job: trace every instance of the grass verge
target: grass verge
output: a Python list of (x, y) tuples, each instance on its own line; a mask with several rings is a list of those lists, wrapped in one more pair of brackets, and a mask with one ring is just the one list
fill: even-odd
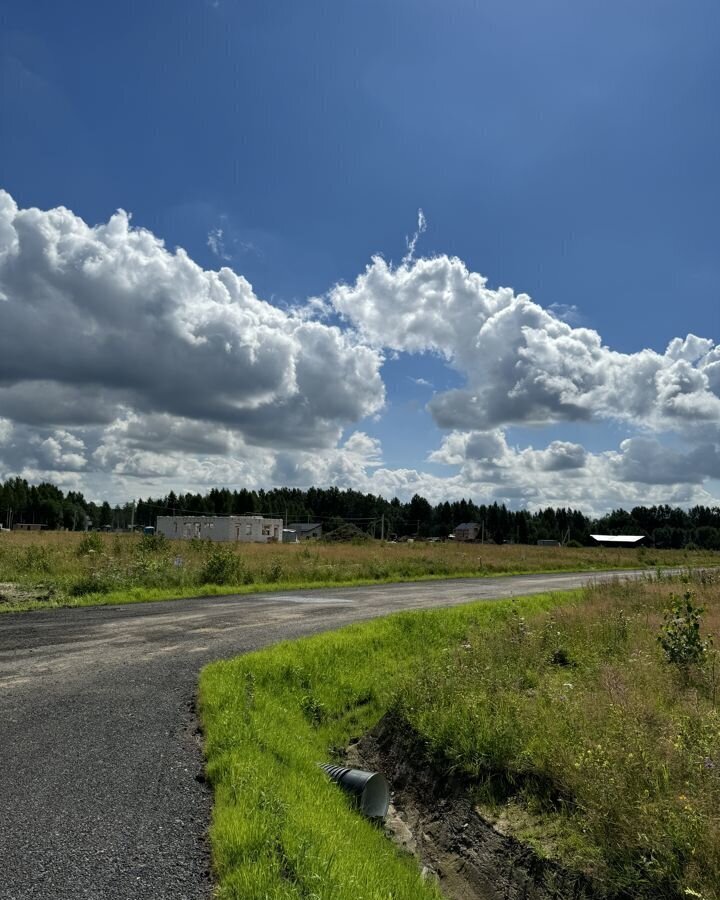
[(213, 664), (203, 671), (200, 684), (200, 708), (206, 739), (207, 771), (215, 793), (212, 833), (213, 857), (221, 898), (386, 898), (416, 900), (439, 897), (435, 888), (420, 881), (415, 861), (401, 857), (376, 826), (360, 817), (316, 765), (333, 757), (334, 748), (344, 747), (352, 736), (362, 734), (378, 720), (394, 699), (400, 680), (440, 658), (473, 627), (492, 628), (507, 620), (516, 607), (528, 616), (561, 603), (560, 595), (540, 595), (511, 603), (477, 604), (436, 612), (403, 613), (307, 639), (286, 643), (230, 661)]
[[(687, 588), (678, 581), (604, 585), (583, 591), (464, 606), (446, 610), (399, 614), (211, 665), (202, 672), (199, 704), (206, 737), (207, 772), (216, 794), (211, 834), (219, 898), (436, 898), (435, 886), (421, 882), (415, 863), (400, 854), (376, 826), (362, 819), (315, 765), (370, 728), (391, 707), (425, 739), (435, 763), (465, 775), (489, 815), (499, 816), (540, 854), (556, 857), (592, 875), (610, 896), (717, 899), (720, 879), (720, 729), (715, 672), (709, 665), (681, 670), (667, 663), (656, 637), (671, 595)], [(684, 576), (707, 609), (707, 625), (720, 628), (717, 585), (707, 576)]]
[[(450, 577), (445, 575), (420, 575), (412, 577), (392, 576), (375, 578), (314, 581), (288, 581), (232, 585), (214, 584), (197, 585), (184, 588), (160, 588), (132, 587), (107, 593), (92, 593), (74, 596), (49, 592), (41, 586), (38, 590), (44, 599), (27, 599), (22, 596), (5, 605), (0, 602), (0, 612), (22, 612), (44, 609), (52, 609), (154, 602), (205, 597), (227, 596), (318, 589), (326, 589), (412, 582), (445, 581)], [(517, 575), (548, 574), (568, 574), (568, 569), (546, 569), (542, 570), (509, 570), (489, 576), (471, 572), (456, 573), (451, 578), (507, 577)], [(578, 570), (578, 574), (596, 572), (601, 573), (603, 569), (588, 568), (583, 570)], [(662, 569), (648, 569), (648, 576), (662, 575)], [(32, 594), (32, 588), (27, 593)]]

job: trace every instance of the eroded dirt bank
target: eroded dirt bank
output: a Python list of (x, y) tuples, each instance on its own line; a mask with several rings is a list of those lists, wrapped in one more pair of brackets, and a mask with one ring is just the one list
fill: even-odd
[(482, 818), (476, 810), (469, 785), (462, 779), (439, 775), (417, 734), (397, 716), (389, 712), (375, 728), (347, 749), (348, 764), (382, 772), (391, 784), (393, 801), (385, 826), (390, 838), (416, 856), (428, 877), (436, 877), (447, 900), (599, 900), (603, 895), (582, 876), (568, 871), (552, 861), (539, 859), (533, 851)]

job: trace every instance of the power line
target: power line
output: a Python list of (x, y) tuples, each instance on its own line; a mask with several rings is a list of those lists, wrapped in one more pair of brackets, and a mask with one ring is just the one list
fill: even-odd
[[(175, 513), (181, 513), (198, 516), (239, 515), (283, 518), (271, 511), (236, 513), (217, 513), (206, 510), (201, 511), (172, 505), (151, 503), (140, 501), (137, 507), (169, 511), (174, 510)], [(339, 514), (311, 515), (310, 518), (318, 520), (324, 520), (341, 519), (347, 522), (360, 522), (371, 523), (379, 520), (385, 514), (378, 514), (369, 516), (350, 516)], [(299, 516), (307, 517), (307, 513), (298, 513)]]

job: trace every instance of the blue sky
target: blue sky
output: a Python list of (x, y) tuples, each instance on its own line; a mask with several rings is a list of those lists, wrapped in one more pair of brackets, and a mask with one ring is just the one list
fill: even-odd
[[(720, 79), (720, 8), (713, 2), (424, 2), (240, 3), (227, 0), (59, 4), (6, 0), (0, 24), (2, 141), (0, 182), (18, 210), (66, 208), (87, 227), (105, 224), (119, 207), (132, 214), (132, 226), (152, 232), (171, 251), (181, 246), (203, 271), (226, 266), (252, 283), (255, 297), (283, 310), (329, 294), (339, 281), (353, 287), (376, 253), (400, 268), (421, 207), (427, 220), (411, 261), (457, 257), (493, 289), (505, 285), (528, 295), (557, 321), (599, 333), (602, 346), (629, 358), (615, 367), (632, 374), (634, 358), (647, 347), (662, 355), (670, 342), (690, 334), (718, 340)], [(204, 485), (204, 479), (276, 481), (278, 476), (335, 481), (384, 492), (454, 494), (532, 504), (565, 500), (558, 469), (538, 455), (554, 442), (581, 447), (591, 455), (573, 469), (566, 502), (597, 509), (646, 496), (654, 502), (718, 502), (717, 360), (704, 349), (681, 393), (708, 394), (678, 419), (650, 407), (613, 410), (611, 394), (584, 390), (580, 413), (552, 408), (503, 416), (442, 415), (426, 405), (436, 393), (491, 384), (498, 393), (516, 388), (488, 357), (470, 359), (456, 341), (478, 327), (477, 308), (469, 303), (466, 328), (441, 343), (428, 334), (422, 346), (368, 332), (368, 304), (395, 303), (357, 291), (346, 304), (330, 302), (321, 319), (382, 357), (383, 404), (373, 375), (366, 400), (337, 409), (304, 396), (321, 422), (294, 474), (277, 454), (288, 448), (263, 425), (261, 440), (236, 417), (180, 408), (139, 387), (121, 396), (115, 374), (66, 372), (56, 359), (38, 378), (0, 361), (0, 382), (15, 392), (0, 407), (7, 437), (0, 473), (61, 478), (108, 497), (157, 491), (169, 484), (167, 472), (150, 460), (154, 448), (127, 441), (128, 416), (176, 416), (172, 431), (210, 422), (229, 430), (208, 455), (168, 446), (179, 487)], [(25, 389), (41, 383), (93, 394), (113, 412), (92, 422), (16, 413)], [(474, 434), (500, 428), (505, 442), (495, 458), (464, 456)], [(642, 450), (656, 462), (656, 480), (633, 482), (629, 459)], [(111, 427), (115, 447), (125, 441), (126, 457), (101, 460)], [(27, 304), (28, 281), (11, 281), (10, 301)], [(29, 329), (27, 321), (0, 308), (0, 326)], [(31, 454), (49, 440), (71, 449)], [(533, 468), (539, 475), (518, 488), (519, 474)], [(605, 493), (591, 486), (600, 478), (614, 481)], [(265, 448), (265, 469), (258, 460), (248, 446)], [(140, 467), (127, 464), (133, 453), (145, 453)], [(355, 432), (369, 442), (345, 446)], [(624, 450), (624, 440), (652, 441)], [(437, 454), (451, 437), (456, 450)], [(597, 355), (595, 371), (612, 362)]]

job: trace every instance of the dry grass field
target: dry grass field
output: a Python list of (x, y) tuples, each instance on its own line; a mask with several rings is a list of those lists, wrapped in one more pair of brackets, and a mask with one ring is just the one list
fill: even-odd
[(560, 548), (517, 545), (430, 543), (421, 542), (402, 544), (374, 541), (358, 543), (244, 544), (230, 545), (196, 541), (169, 541), (159, 537), (119, 534), (52, 532), (4, 532), (0, 534), (0, 609), (21, 609), (52, 605), (81, 605), (135, 601), (266, 589), (537, 572), (594, 570), (637, 567), (717, 565), (720, 554), (707, 551), (677, 551), (644, 549)]

